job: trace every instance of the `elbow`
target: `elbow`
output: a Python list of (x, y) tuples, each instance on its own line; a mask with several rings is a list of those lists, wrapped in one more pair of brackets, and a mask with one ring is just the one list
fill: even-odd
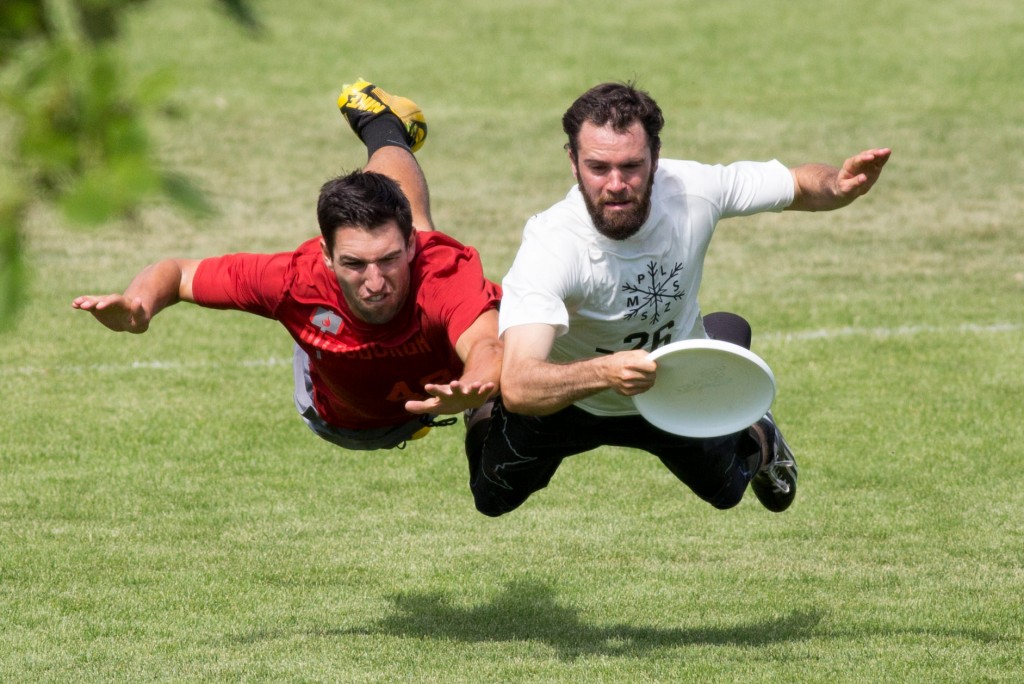
[(502, 405), (509, 411), (515, 413), (524, 414), (527, 407), (521, 385), (508, 378), (506, 374), (502, 373), (501, 379), (499, 385)]
[(531, 410), (529, 404), (516, 395), (510, 395), (503, 391), (501, 395), (501, 401), (503, 406), (508, 412), (523, 415), (534, 415)]
[(501, 402), (505, 409), (510, 412), (522, 415), (540, 415), (538, 407), (532, 402), (524, 382), (514, 379), (509, 373), (503, 372), (501, 376), (500, 387)]
[(501, 401), (504, 408), (509, 412), (521, 415), (536, 416), (548, 415), (556, 411), (558, 407), (552, 407), (514, 386), (509, 388), (502, 384), (501, 391)]

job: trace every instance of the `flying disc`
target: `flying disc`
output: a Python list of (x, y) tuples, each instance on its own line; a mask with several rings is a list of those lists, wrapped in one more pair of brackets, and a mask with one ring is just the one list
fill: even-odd
[(658, 428), (682, 436), (704, 438), (732, 434), (752, 425), (769, 410), (775, 397), (776, 387), (774, 375), (767, 363), (756, 354), (741, 346), (720, 340), (690, 339), (666, 345), (652, 352), (648, 357), (658, 365), (655, 385), (646, 392), (633, 396), (633, 401), (642, 416)]

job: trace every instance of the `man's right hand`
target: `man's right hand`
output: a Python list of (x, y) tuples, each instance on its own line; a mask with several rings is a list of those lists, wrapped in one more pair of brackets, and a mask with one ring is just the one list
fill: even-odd
[(89, 295), (78, 296), (72, 303), (72, 308), (90, 312), (97, 321), (113, 331), (140, 334), (147, 331), (152, 317), (145, 311), (141, 298), (131, 298), (118, 294), (110, 294), (101, 296)]
[(651, 389), (655, 383), (657, 367), (656, 363), (648, 359), (648, 352), (641, 350), (627, 350), (614, 353), (604, 358), (604, 372), (611, 389), (620, 395), (631, 396), (639, 394)]

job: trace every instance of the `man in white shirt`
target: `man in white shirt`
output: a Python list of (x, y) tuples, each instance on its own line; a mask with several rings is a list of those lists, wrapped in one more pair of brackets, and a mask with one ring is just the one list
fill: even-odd
[(504, 342), (501, 399), (468, 418), (467, 450), (470, 459), (471, 487), (478, 510), (493, 517), (511, 511), (547, 483), (565, 457), (606, 445), (634, 447), (653, 453), (702, 499), (723, 510), (739, 503), (749, 483), (768, 510), (785, 511), (796, 494), (797, 469), (792, 454), (770, 413), (740, 433), (709, 439), (692, 439), (664, 433), (640, 417), (630, 397), (653, 387), (657, 364), (647, 359), (649, 352), (674, 340), (713, 337), (750, 347), (750, 326), (735, 314), (701, 315), (697, 295), (709, 242), (719, 219), (765, 211), (837, 209), (870, 190), (890, 155), (890, 149), (871, 149), (848, 158), (840, 168), (815, 163), (788, 168), (778, 162), (738, 162), (721, 167), (660, 158), (660, 132), (665, 120), (656, 102), (631, 84), (606, 83), (595, 87), (580, 96), (563, 117), (569, 159), (577, 183), (563, 200), (529, 220), (515, 261), (504, 281), (499, 326)]

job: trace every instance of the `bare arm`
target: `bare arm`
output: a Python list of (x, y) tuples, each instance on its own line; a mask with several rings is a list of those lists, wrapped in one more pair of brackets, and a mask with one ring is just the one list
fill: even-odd
[(477, 319), (459, 338), (455, 346), (456, 352), (463, 361), (464, 369), (461, 378), (446, 384), (428, 384), (423, 388), (432, 397), (421, 401), (414, 400), (406, 402), (406, 410), (412, 413), (458, 414), (467, 409), (480, 407), (496, 390), (500, 376), (502, 359), (502, 346), (497, 335), (498, 312), (493, 309), (480, 315)]
[(199, 260), (181, 259), (166, 259), (148, 266), (135, 276), (123, 294), (93, 295), (82, 295), (73, 300), (71, 307), (89, 312), (102, 324), (114, 331), (139, 334), (146, 332), (153, 317), (163, 309), (180, 301), (194, 302), (192, 294), (192, 279)]
[(555, 327), (545, 324), (529, 324), (511, 327), (503, 333), (504, 351), (501, 381), (503, 402), (510, 411), (532, 415), (544, 415), (556, 412), (579, 400), (607, 389), (629, 397), (641, 393), (653, 387), (657, 365), (647, 358), (647, 352), (640, 350), (630, 350), (565, 364), (550, 363), (548, 358), (556, 336)]
[(861, 195), (866, 194), (878, 179), (884, 166), (890, 157), (891, 150), (886, 148), (864, 151), (846, 160), (841, 169), (822, 164), (807, 164), (795, 167), (791, 171), (794, 181), (795, 193), (793, 203), (786, 209), (809, 211), (826, 211), (840, 208), (849, 204)]

